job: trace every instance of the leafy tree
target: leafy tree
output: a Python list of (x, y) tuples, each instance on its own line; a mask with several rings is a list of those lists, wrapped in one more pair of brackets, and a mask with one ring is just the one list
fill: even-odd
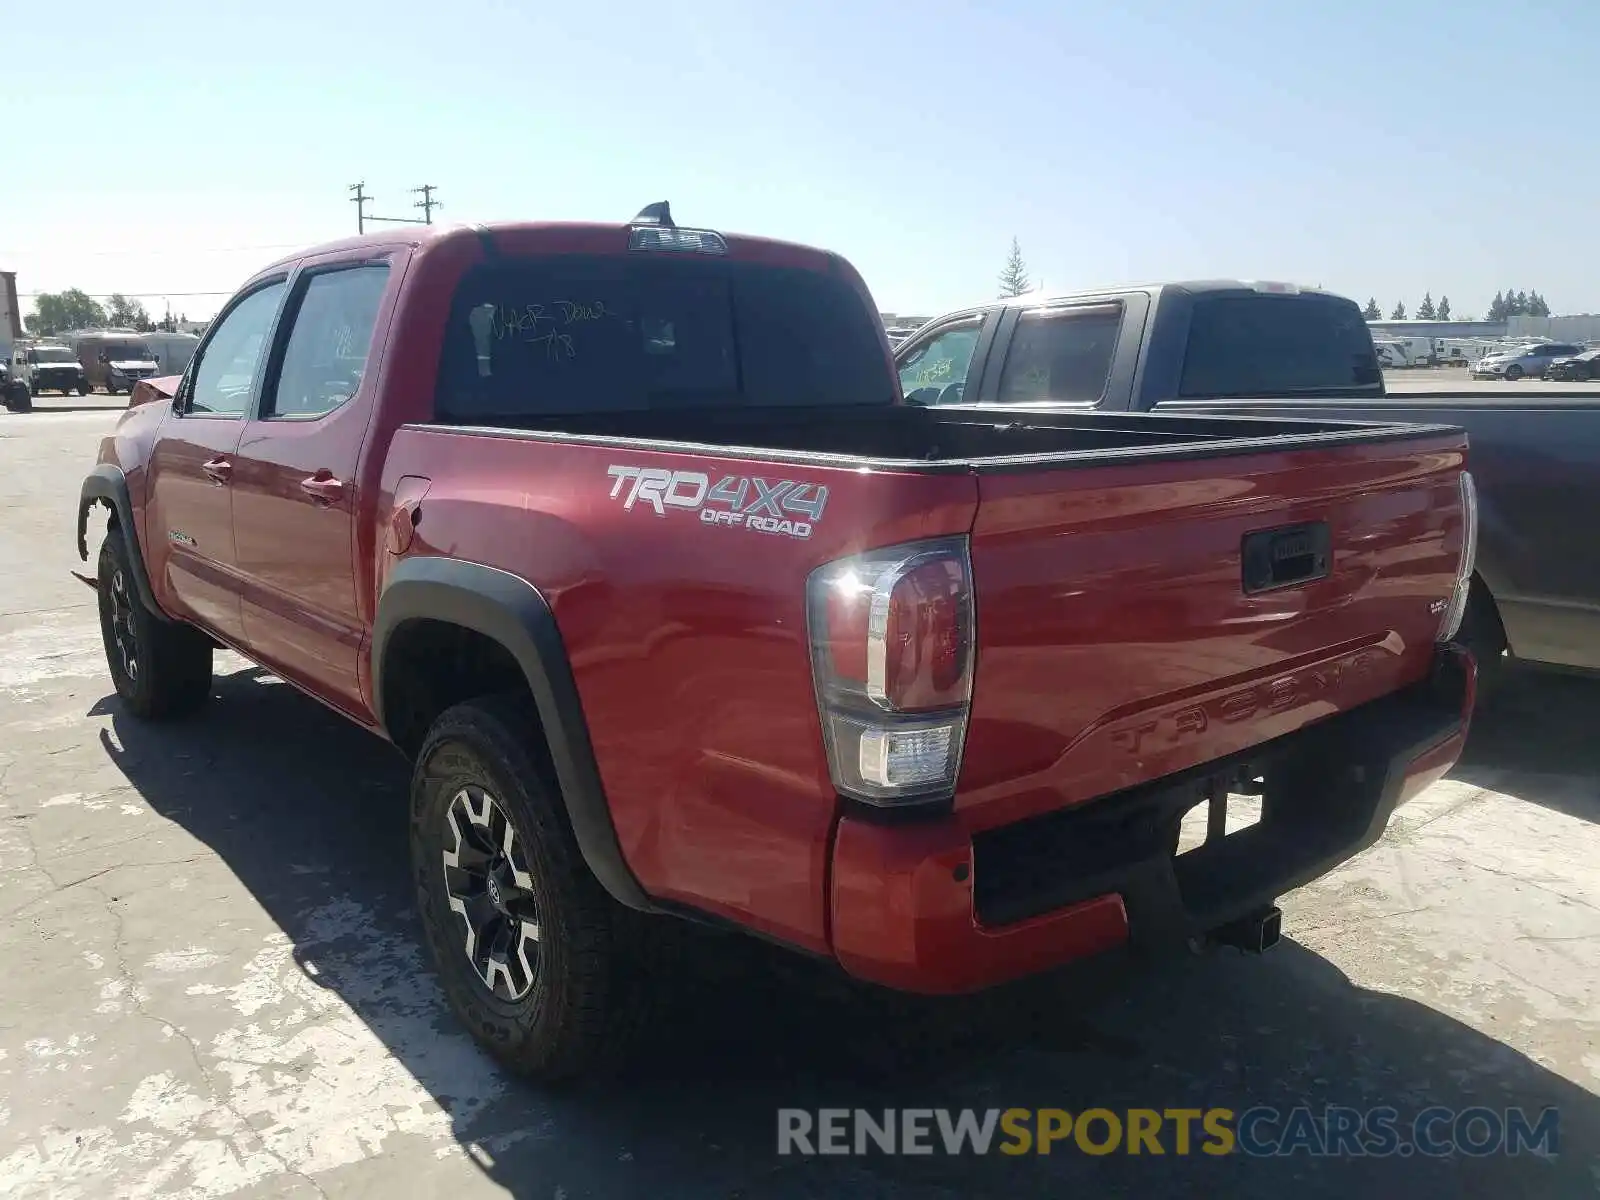
[(107, 320), (114, 326), (146, 331), (153, 327), (145, 307), (141, 302), (119, 294), (114, 294), (109, 297), (107, 308)]
[(1369, 299), (1363, 311), (1363, 315), (1366, 320), (1377, 320), (1381, 319), (1381, 311), (1374, 297)]
[(1436, 314), (1436, 319), (1443, 321), (1447, 321), (1451, 319), (1451, 306), (1447, 296), (1442, 295), (1437, 307)]
[(35, 299), (35, 311), (25, 320), (29, 331), (45, 337), (75, 329), (101, 327), (107, 324), (107, 312), (98, 302), (80, 290), (75, 288), (58, 293), (40, 293)]
[(1006, 265), (999, 278), (1000, 290), (999, 297), (1008, 298), (1023, 295), (1030, 290), (1031, 285), (1021, 253), (1018, 239), (1014, 237)]
[(1406, 309), (1403, 301), (1399, 301), (1396, 305), (1390, 316), (1390, 320), (1398, 321), (1407, 319)]
[(1431, 292), (1426, 292), (1424, 299), (1417, 311), (1417, 318), (1423, 320), (1436, 320), (1436, 311), (1431, 296)]

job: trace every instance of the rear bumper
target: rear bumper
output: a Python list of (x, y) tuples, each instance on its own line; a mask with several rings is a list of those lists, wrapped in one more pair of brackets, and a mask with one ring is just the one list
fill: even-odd
[[(1465, 743), (1475, 689), (1475, 665), (1466, 650), (1442, 648), (1429, 677), (1417, 685), (1222, 762), (1006, 827), (970, 835), (951, 816), (912, 824), (884, 824), (851, 815), (841, 819), (834, 846), (831, 897), (833, 946), (840, 963), (854, 976), (905, 990), (930, 993), (970, 992), (1131, 942), (1148, 945), (1180, 942), (1260, 909), (1285, 892), (1317, 878), (1377, 841), (1395, 809), (1450, 770)], [(1177, 822), (1217, 784), (1260, 774), (1265, 780), (1261, 822), (1178, 857), (1172, 855)]]

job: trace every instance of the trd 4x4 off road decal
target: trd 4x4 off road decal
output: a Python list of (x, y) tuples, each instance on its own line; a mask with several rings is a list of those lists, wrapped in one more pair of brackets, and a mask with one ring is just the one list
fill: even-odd
[(637, 503), (649, 506), (660, 517), (670, 509), (697, 510), (701, 522), (708, 525), (745, 528), (760, 532), (804, 539), (810, 537), (814, 523), (821, 521), (829, 495), (827, 486), (787, 480), (770, 483), (760, 477), (726, 476), (715, 482), (705, 473), (611, 465), (607, 472), (613, 481), (609, 497), (623, 499), (624, 510), (632, 510)]

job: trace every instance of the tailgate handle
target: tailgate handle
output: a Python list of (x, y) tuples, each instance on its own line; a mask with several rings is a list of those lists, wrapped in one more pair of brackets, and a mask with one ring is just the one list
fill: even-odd
[(1329, 528), (1326, 522), (1311, 522), (1250, 533), (1242, 539), (1242, 585), (1246, 595), (1302, 584), (1327, 577), (1330, 569), (1331, 543)]

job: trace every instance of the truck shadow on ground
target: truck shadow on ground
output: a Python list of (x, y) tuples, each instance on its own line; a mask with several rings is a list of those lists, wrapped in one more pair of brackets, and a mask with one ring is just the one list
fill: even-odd
[[(1095, 1194), (1298, 1196), (1570, 1196), (1593, 1189), (1600, 1136), (1600, 1100), (1516, 1051), (1421, 1003), (1356, 987), (1332, 964), (1288, 940), (1262, 959), (1226, 952), (1152, 965), (1121, 958), (971, 998), (932, 1003), (844, 985), (820, 967), (745, 938), (707, 934), (689, 938), (673, 978), (659, 981), (662, 1000), (641, 1059), (622, 1080), (556, 1091), (513, 1080), (468, 1045), (427, 972), (411, 914), (404, 813), (407, 770), (390, 748), (257, 671), (219, 677), (215, 704), (177, 729), (133, 722), (110, 697), (95, 707), (113, 718), (104, 749), (148, 803), (215, 851), (295, 945), (295, 960), (344, 1003), (449, 1115), (458, 1146), (488, 1176), (515, 1196), (1063, 1196), (1087, 1187)], [(1170, 1125), (1162, 1157), (1092, 1156), (1064, 1142), (1050, 1156), (779, 1157), (776, 1136), (778, 1108), (1161, 1108), (1394, 1106), (1405, 1121), (1429, 1106), (1560, 1109), (1560, 1156), (1328, 1158), (1179, 1155)]]
[(1600, 822), (1600, 678), (1548, 670), (1521, 668), (1508, 671), (1489, 701), (1476, 710), (1467, 748), (1450, 777), (1529, 801), (1593, 822)]

